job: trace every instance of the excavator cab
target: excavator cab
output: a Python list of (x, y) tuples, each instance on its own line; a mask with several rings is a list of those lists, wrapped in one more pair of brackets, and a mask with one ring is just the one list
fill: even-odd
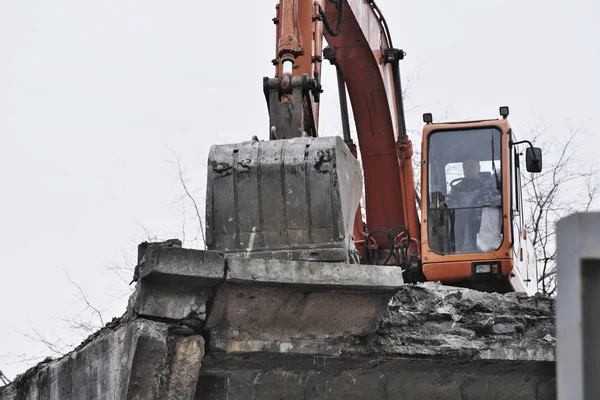
[(497, 249), (502, 241), (502, 164), (500, 154), (500, 130), (493, 128), (451, 131), (439, 131), (429, 135), (428, 158), (428, 180), (427, 207), (430, 214), (438, 223), (429, 225), (427, 234), (431, 236), (430, 245), (432, 251), (442, 254), (480, 253)]
[[(524, 227), (520, 216), (522, 208), (521, 203), (520, 166), (515, 154), (515, 144), (508, 121), (504, 118), (496, 120), (435, 124), (428, 122), (424, 129), (422, 147), (422, 222), (421, 234), (423, 247), (422, 270), (426, 280), (434, 280), (501, 292), (514, 291), (522, 280), (525, 284), (525, 290), (535, 274), (535, 262), (520, 264), (528, 247), (519, 240), (524, 234)], [(530, 156), (530, 164), (536, 164), (541, 171), (541, 150), (528, 148), (527, 152)], [(528, 254), (528, 260), (534, 260), (534, 254)]]

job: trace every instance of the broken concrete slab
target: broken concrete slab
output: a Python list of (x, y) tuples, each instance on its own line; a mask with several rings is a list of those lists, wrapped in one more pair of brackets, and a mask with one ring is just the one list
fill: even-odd
[(284, 261), (299, 261), (322, 262), (333, 262), (337, 263), (348, 262), (347, 251), (343, 250), (338, 247), (333, 247), (329, 248), (321, 245), (306, 245), (299, 249), (269, 250), (255, 250), (251, 252), (230, 252), (226, 253), (228, 258), (257, 259), (270, 259)]
[(230, 339), (215, 343), (204, 361), (204, 368), (199, 379), (199, 390), (209, 399), (244, 399), (251, 393), (262, 399), (317, 399), (321, 398), (344, 399), (387, 399), (391, 398), (414, 399), (438, 398), (463, 399), (552, 399), (556, 398), (554, 352), (554, 325), (554, 299), (542, 296), (530, 297), (524, 294), (493, 294), (458, 288), (439, 287), (435, 285), (403, 285), (392, 299), (375, 332), (364, 336), (345, 335), (324, 341), (311, 339), (290, 341)]
[[(403, 283), (401, 270), (395, 267), (383, 266), (362, 267), (344, 263), (322, 263), (232, 258), (225, 260), (221, 253), (160, 246), (149, 246), (141, 259), (139, 270), (139, 283), (130, 300), (130, 312), (136, 315), (172, 320), (194, 320), (196, 332), (201, 329), (206, 318), (206, 304), (211, 298), (213, 311), (208, 327), (241, 325), (245, 328), (232, 328), (231, 334), (249, 329), (252, 324), (240, 309), (259, 314), (277, 312), (280, 316), (279, 323), (284, 320), (297, 320), (298, 307), (304, 302), (304, 316), (300, 320), (304, 327), (295, 337), (308, 333), (319, 335), (319, 325), (328, 325), (335, 321), (340, 322), (321, 332), (327, 337), (346, 333), (361, 334), (374, 331), (388, 300), (396, 289)], [(257, 287), (270, 286), (284, 286), (295, 290), (256, 290), (252, 288), (236, 289), (236, 285), (218, 285), (223, 281), (238, 284), (250, 284)], [(287, 340), (294, 329), (300, 328), (297, 324), (288, 324), (282, 337), (269, 337), (269, 339)], [(235, 291), (237, 296), (260, 297), (255, 301), (237, 301), (229, 291)], [(257, 323), (262, 331), (278, 330), (277, 323), (270, 328), (265, 320)], [(274, 304), (288, 304), (276, 310)], [(220, 294), (212, 296), (216, 286)], [(220, 321), (225, 315), (228, 322)]]
[(131, 296), (129, 300), (129, 312), (139, 316), (154, 318), (161, 318), (166, 320), (197, 319), (203, 322), (206, 318), (206, 304), (212, 294), (212, 288), (201, 285), (182, 285), (170, 283), (164, 284), (151, 281), (147, 282), (142, 281)]
[(130, 299), (129, 312), (146, 317), (179, 320), (187, 318), (204, 321), (206, 317), (206, 303), (211, 296), (213, 286), (223, 281), (225, 277), (225, 260), (222, 253), (162, 246), (148, 246), (145, 251), (138, 267), (139, 281), (135, 291)]
[[(370, 398), (472, 398), (554, 398), (554, 299), (523, 294), (500, 295), (434, 285), (403, 285), (392, 291), (378, 277), (363, 276), (365, 266), (332, 264), (318, 274), (319, 263), (300, 268), (305, 263), (291, 264), (295, 268), (282, 269), (285, 264), (237, 259), (222, 280), (215, 281), (181, 277), (204, 270), (187, 262), (169, 261), (140, 278), (131, 307), (124, 318), (110, 324), (60, 360), (42, 363), (0, 390), (0, 400), (61, 400), (113, 398), (132, 399), (224, 399), (247, 398), (248, 393), (255, 393), (258, 398)], [(138, 312), (143, 308), (169, 317), (156, 317), (153, 322)], [(375, 289), (369, 293), (352, 279), (369, 280)], [(182, 270), (181, 276), (164, 279), (159, 277)], [(178, 258), (182, 260), (198, 259), (197, 253)], [(170, 258), (157, 257), (157, 265)]]
[(465, 358), (474, 359), (554, 362), (555, 344), (547, 338), (555, 336), (555, 299), (540, 295), (530, 296), (524, 293), (511, 293), (504, 295), (464, 289), (448, 290), (437, 290), (415, 285), (405, 285), (400, 288), (390, 303), (377, 332), (348, 346), (345, 351), (361, 353), (390, 354), (396, 356), (437, 357), (457, 359)]
[(283, 261), (263, 259), (240, 259), (232, 258), (228, 260), (227, 281), (233, 283), (241, 283), (272, 285), (279, 285), (309, 288), (313, 291), (342, 289), (375, 292), (388, 292), (397, 290), (404, 283), (401, 268), (386, 266), (366, 266), (341, 263), (310, 262), (302, 261)]
[(345, 335), (355, 335), (362, 336), (375, 331), (388, 303), (389, 294), (342, 291), (309, 291), (293, 288), (250, 285), (226, 283), (217, 288), (207, 320), (206, 328), (211, 330), (211, 345), (230, 340), (242, 340), (293, 341), (329, 339)]
[[(311, 299), (283, 304), (274, 300), (266, 305), (255, 306), (256, 299), (266, 298), (264, 294), (257, 294), (244, 291), (244, 284), (227, 293), (232, 296), (223, 320), (211, 331), (212, 338), (211, 349), (225, 351), (231, 354), (267, 353), (272, 354), (304, 354), (341, 357), (376, 355), (380, 357), (433, 357), (441, 359), (467, 359), (554, 362), (555, 341), (547, 339), (554, 337), (554, 299), (542, 296), (531, 297), (520, 294), (493, 294), (458, 288), (437, 290), (415, 285), (403, 285), (387, 306), (373, 332), (361, 335), (344, 333), (335, 317), (326, 325), (309, 332), (310, 323), (302, 320), (303, 312), (278, 312), (279, 307), (307, 307)], [(285, 320), (281, 315), (293, 315), (295, 319)], [(276, 329), (267, 333), (267, 324)], [(294, 328), (303, 334), (291, 335)], [(357, 313), (361, 313), (360, 306), (356, 305)], [(263, 309), (266, 314), (260, 314), (258, 308)], [(282, 290), (286, 289), (266, 288), (266, 290)], [(337, 330), (337, 335), (326, 330)], [(365, 327), (357, 324), (354, 328)]]
[(400, 268), (385, 266), (361, 266), (343, 263), (318, 263), (302, 261), (289, 261), (231, 258), (227, 262), (226, 282), (216, 289), (206, 326), (211, 332), (211, 345), (213, 349), (240, 352), (273, 349), (308, 350), (304, 342), (311, 341), (315, 351), (326, 351), (328, 340), (345, 335), (363, 336), (375, 331), (391, 297), (403, 282)]
[(158, 246), (150, 246), (147, 249), (139, 265), (139, 279), (153, 280), (163, 282), (173, 282), (188, 285), (192, 285), (197, 284), (210, 286), (220, 282), (224, 279), (225, 263), (224, 258), (222, 253), (216, 252), (172, 247)]

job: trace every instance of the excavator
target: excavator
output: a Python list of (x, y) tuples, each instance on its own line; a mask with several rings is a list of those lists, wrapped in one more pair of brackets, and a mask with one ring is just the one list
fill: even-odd
[[(268, 141), (255, 137), (245, 143), (214, 145), (209, 153), (206, 211), (206, 242), (208, 250), (218, 250), (231, 257), (351, 263), (365, 269), (370, 265), (388, 265), (402, 268), (405, 283), (438, 281), (443, 284), (503, 293), (514, 291), (534, 293), (537, 287), (536, 258), (525, 228), (521, 178), (521, 160), (524, 151), (527, 172), (541, 172), (542, 152), (527, 141), (517, 141), (508, 121), (509, 107), (500, 107), (500, 118), (457, 122), (433, 122), (432, 114), (424, 114), (420, 167), (420, 194), (415, 183), (412, 142), (407, 134), (403, 104), (400, 65), (406, 53), (394, 46), (387, 22), (374, 0), (279, 0), (273, 20), (276, 30), (275, 75), (262, 80), (269, 116)], [(336, 69), (343, 137), (318, 137), (322, 68), (326, 61)], [(351, 102), (358, 144), (352, 140), (347, 99)]]

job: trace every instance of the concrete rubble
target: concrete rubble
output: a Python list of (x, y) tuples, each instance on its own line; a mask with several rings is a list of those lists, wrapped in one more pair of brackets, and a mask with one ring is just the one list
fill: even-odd
[(398, 268), (296, 261), (226, 258), (221, 253), (184, 249), (172, 244), (143, 247), (136, 273), (137, 285), (124, 317), (110, 323), (76, 349), (60, 359), (44, 362), (19, 376), (13, 383), (0, 389), (0, 400), (151, 399), (435, 399), (508, 398), (517, 399), (554, 399), (554, 299), (518, 294), (498, 295), (432, 284), (404, 285)]
[(366, 349), (375, 353), (415, 356), (435, 356), (493, 360), (554, 361), (554, 342), (547, 337), (553, 337), (555, 328), (554, 300), (544, 296), (528, 296), (522, 293), (493, 294), (463, 289), (447, 289), (440, 285), (414, 286), (407, 285), (400, 288), (392, 300), (376, 334), (370, 336)]

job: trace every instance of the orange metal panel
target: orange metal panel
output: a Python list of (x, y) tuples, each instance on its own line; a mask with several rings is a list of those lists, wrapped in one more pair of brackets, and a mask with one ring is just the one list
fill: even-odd
[(423, 264), (423, 271), (428, 281), (455, 282), (461, 281), (473, 277), (472, 268), (472, 262), (499, 261), (501, 264), (502, 276), (506, 277), (510, 277), (513, 271), (514, 265), (512, 260), (488, 260), (483, 257), (469, 261), (440, 262), (432, 263), (427, 263)]
[[(365, 198), (367, 223), (370, 229), (381, 228), (388, 230), (393, 226), (400, 225), (408, 229), (417, 252), (419, 248), (420, 235), (414, 188), (414, 179), (411, 159), (413, 151), (411, 142), (406, 138), (398, 141), (398, 119), (392, 66), (383, 62), (382, 57), (389, 45), (380, 22), (368, 3), (363, 0), (339, 0), (345, 11), (340, 36), (333, 37), (323, 30), (323, 23), (316, 18), (320, 2), (312, 0), (279, 0), (277, 11), (277, 75), (282, 76), (281, 55), (294, 59), (293, 75), (297, 76), (306, 73), (312, 78), (320, 79), (322, 39), (324, 34), (344, 75), (354, 114), (365, 179)], [(337, 26), (338, 13), (334, 2), (322, 2), (327, 18), (332, 26)], [(387, 247), (387, 238), (377, 237), (379, 245)], [(313, 105), (313, 114), (318, 122), (318, 103)]]
[[(295, 60), (291, 76), (300, 76), (307, 74), (309, 78), (320, 78), (322, 49), (322, 23), (316, 19), (319, 1), (309, 0), (280, 0), (276, 8), (276, 34), (275, 77), (283, 77), (283, 69), (282, 58)], [(315, 125), (318, 129), (319, 103), (312, 101), (312, 109)]]
[(298, 3), (298, 18), (297, 22), (300, 40), (300, 46), (304, 54), (298, 56), (296, 59), (295, 66), (293, 72), (293, 76), (300, 76), (307, 73), (309, 77), (314, 77), (311, 58), (313, 54), (313, 29), (314, 25), (313, 20), (313, 1), (303, 0), (296, 0)]
[(279, 23), (280, 35), (278, 43), (278, 56), (286, 55), (290, 55), (294, 58), (298, 56), (302, 51), (300, 31), (299, 8), (298, 0), (280, 0), (280, 21)]
[[(313, 1), (313, 11), (312, 18), (313, 22), (312, 39), (312, 50), (310, 54), (313, 66), (313, 72), (308, 76), (316, 78), (321, 81), (322, 56), (323, 42), (323, 25), (316, 17), (318, 13), (319, 1)], [(315, 122), (318, 128), (319, 114), (319, 104), (315, 103), (313, 111)]]
[[(397, 147), (398, 125), (392, 70), (391, 65), (383, 62), (381, 56), (388, 46), (380, 23), (364, 0), (348, 0), (342, 2), (344, 9), (344, 18), (340, 36), (334, 37), (325, 32), (325, 37), (340, 66), (345, 79), (352, 106), (364, 171), (366, 216), (369, 228), (381, 228), (388, 229), (396, 225), (401, 225), (409, 228), (411, 237), (418, 241), (420, 236), (416, 207), (406, 206), (415, 201), (411, 159), (405, 160), (401, 169)], [(332, 24), (337, 23), (337, 10), (332, 3), (324, 2), (327, 17)]]
[(406, 138), (402, 138), (398, 144), (398, 157), (400, 164), (400, 174), (399, 172), (400, 185), (403, 195), (402, 204), (403, 204), (404, 220), (407, 228), (415, 240), (416, 249), (413, 249), (420, 255), (421, 253), (419, 231), (419, 225), (416, 201), (415, 196), (414, 177), (412, 161), (413, 151), (412, 142)]
[[(422, 221), (421, 227), (423, 271), (427, 269), (424, 264), (428, 264), (427, 270), (434, 274), (431, 278), (426, 272), (425, 276), (430, 280), (436, 280), (449, 281), (463, 279), (466, 273), (466, 265), (470, 266), (473, 261), (509, 259), (512, 255), (512, 233), (510, 215), (510, 163), (509, 144), (510, 138), (508, 121), (504, 119), (492, 120), (435, 124), (426, 124), (423, 131), (421, 175), (422, 191), (421, 196), (424, 206), (421, 211)], [(428, 241), (428, 210), (426, 204), (428, 200), (428, 166), (427, 162), (428, 152), (428, 138), (431, 133), (440, 130), (482, 128), (484, 127), (495, 127), (501, 130), (502, 160), (502, 184), (503, 202), (502, 206), (503, 220), (503, 230), (504, 236), (503, 241), (499, 249), (488, 253), (460, 254), (443, 255), (435, 253), (430, 247)], [(451, 269), (445, 270), (439, 265), (450, 265), (454, 265)]]
[(276, 29), (275, 52), (275, 56), (274, 60), (275, 64), (275, 77), (282, 77), (282, 65), (279, 56), (279, 43), (281, 34), (280, 29), (281, 24), (280, 11), (280, 6), (278, 3), (276, 6), (276, 13), (274, 21)]

